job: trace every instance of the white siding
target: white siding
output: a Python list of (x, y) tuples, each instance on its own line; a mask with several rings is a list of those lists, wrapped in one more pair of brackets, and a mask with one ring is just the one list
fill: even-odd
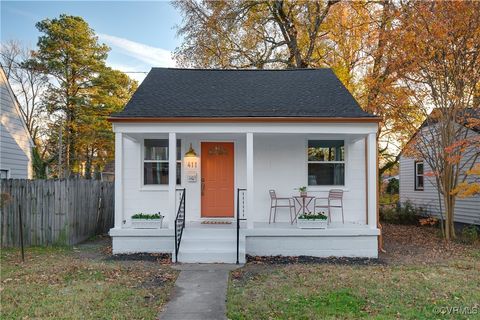
[(31, 157), (31, 149), (32, 145), (31, 140), (19, 112), (11, 90), (2, 70), (0, 70), (0, 101), (1, 109), (0, 146), (0, 169), (4, 169), (9, 170), (9, 178), (32, 178)]
[[(403, 203), (409, 201), (415, 206), (424, 208), (430, 214), (440, 216), (439, 201), (434, 177), (425, 177), (424, 188), (423, 192), (414, 190), (414, 164), (415, 160), (401, 155), (400, 162), (400, 171), (399, 175), (400, 185), (400, 202)], [(457, 198), (455, 208), (455, 213), (454, 220), (457, 222), (480, 225), (480, 196), (477, 196), (463, 199)], [(432, 170), (425, 161), (424, 164), (424, 172), (428, 172)], [(474, 152), (479, 152), (471, 148), (464, 159)], [(479, 134), (472, 131), (469, 134)], [(480, 159), (477, 159), (476, 163), (480, 163)], [(445, 207), (442, 201), (442, 209)]]
[[(278, 196), (290, 196), (298, 194), (298, 187), (307, 185), (307, 163), (306, 148), (308, 139), (335, 138), (331, 136), (296, 134), (254, 134), (254, 168), (255, 212), (254, 221), (268, 221), (270, 201), (268, 193), (268, 189), (276, 189)], [(168, 186), (142, 186), (142, 150), (143, 140), (139, 138), (136, 142), (125, 137), (123, 155), (124, 217), (127, 228), (130, 224), (130, 216), (138, 212), (151, 213), (160, 211), (166, 215), (168, 208)], [(345, 221), (366, 224), (365, 141), (361, 138), (351, 139), (351, 137), (338, 134), (335, 139), (346, 139), (346, 179), (344, 199)], [(186, 134), (176, 135), (182, 142), (182, 155), (191, 142), (199, 157), (201, 149), (199, 144), (203, 141), (233, 141), (235, 145), (235, 188), (246, 188), (246, 145), (245, 134)], [(200, 187), (200, 175), (196, 183), (188, 183), (182, 175), (182, 185), (187, 188), (187, 220), (200, 220), (201, 216), (200, 207), (201, 202)], [(327, 191), (333, 187), (309, 187), (310, 194), (317, 196), (325, 196)], [(280, 208), (277, 215), (277, 221), (289, 221), (288, 210)], [(333, 211), (333, 221), (341, 221), (340, 211)], [(166, 134), (145, 135), (149, 138), (168, 138)]]

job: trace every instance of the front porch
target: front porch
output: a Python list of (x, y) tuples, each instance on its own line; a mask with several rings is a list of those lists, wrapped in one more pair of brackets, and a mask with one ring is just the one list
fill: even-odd
[[(114, 253), (140, 252), (175, 252), (175, 225), (180, 199), (178, 189), (185, 190), (185, 226), (179, 252), (180, 262), (234, 262), (232, 255), (236, 255), (236, 217), (243, 219), (239, 233), (241, 262), (246, 255), (305, 255), (320, 256), (377, 257), (377, 227), (376, 123), (272, 124), (245, 124), (235, 127), (225, 123), (197, 124), (131, 124), (115, 123), (116, 141), (116, 193), (115, 228), (111, 230)], [(278, 209), (276, 223), (268, 224), (270, 205), (269, 190), (273, 189), (282, 197), (298, 196), (300, 186), (308, 186), (308, 196), (325, 197), (330, 189), (343, 189), (344, 225), (339, 209), (332, 209), (332, 222), (327, 229), (299, 229), (295, 223), (291, 225), (288, 209)], [(211, 152), (203, 147), (216, 143), (223, 149), (232, 144), (232, 150), (212, 149), (214, 155), (233, 153), (231, 169), (227, 165), (219, 171), (231, 170), (231, 184), (217, 179), (209, 186), (206, 178), (205, 155)], [(131, 216), (140, 213), (160, 213), (165, 216), (162, 229), (132, 229)], [(213, 186), (213, 201), (225, 214), (217, 216), (211, 214), (215, 206), (205, 201), (205, 195)], [(201, 224), (211, 219), (232, 222), (228, 224)], [(197, 158), (193, 160), (187, 156), (191, 144)], [(321, 152), (321, 157), (312, 159), (310, 149)], [(237, 193), (237, 189), (246, 189), (240, 197)], [(330, 143), (333, 147), (324, 147)], [(218, 260), (220, 255), (226, 258)]]

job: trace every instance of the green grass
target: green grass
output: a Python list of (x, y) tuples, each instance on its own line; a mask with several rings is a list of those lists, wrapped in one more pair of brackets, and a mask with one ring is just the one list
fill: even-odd
[[(2, 250), (1, 259), (1, 319), (42, 318), (40, 319), (155, 319), (168, 297), (176, 277), (177, 273), (168, 266), (163, 266), (155, 262), (107, 261), (93, 252), (86, 252), (64, 247), (48, 248), (27, 248), (26, 253), (26, 262), (22, 263), (18, 250)], [(99, 249), (82, 249), (94, 251)]]
[(435, 311), (434, 307), (478, 307), (480, 300), (480, 281), (479, 260), (467, 259), (440, 266), (413, 265), (393, 266), (376, 265), (362, 266), (300, 264), (283, 266), (261, 265), (251, 264), (232, 273), (228, 293), (228, 319), (356, 319), (360, 318), (387, 319), (397, 318), (406, 319), (469, 319), (480, 318), (480, 314), (474, 315), (442, 315)]

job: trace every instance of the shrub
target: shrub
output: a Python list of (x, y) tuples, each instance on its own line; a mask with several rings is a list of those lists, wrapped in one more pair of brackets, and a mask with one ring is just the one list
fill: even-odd
[(386, 208), (382, 208), (380, 211), (380, 218), (381, 220), (389, 223), (406, 225), (417, 224), (422, 210), (416, 209), (411, 203), (407, 201), (401, 206)]
[(396, 214), (397, 216), (397, 210), (395, 207), (387, 206), (380, 206), (379, 214), (380, 216), (380, 220), (386, 222), (392, 223), (396, 223), (397, 221)]
[(479, 238), (478, 231), (477, 227), (475, 225), (471, 225), (463, 228), (461, 234), (462, 232), (462, 240), (464, 243), (471, 244), (475, 243), (478, 239)]
[(417, 224), (418, 222), (419, 216), (422, 215), (422, 210), (419, 210), (414, 207), (411, 203), (407, 201), (404, 205), (399, 208), (398, 217), (400, 225), (401, 224)]
[(386, 188), (386, 192), (390, 194), (398, 194), (399, 192), (399, 180), (395, 178), (391, 178), (388, 183)]

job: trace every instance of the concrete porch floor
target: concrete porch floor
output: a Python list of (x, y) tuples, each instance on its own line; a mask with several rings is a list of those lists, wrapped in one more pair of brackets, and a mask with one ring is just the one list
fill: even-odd
[[(187, 228), (214, 228), (225, 229), (236, 228), (236, 220), (233, 219), (229, 220), (225, 220), (231, 223), (202, 223), (202, 221), (186, 221), (185, 226)], [(253, 228), (256, 229), (299, 229), (296, 223), (282, 222), (269, 223), (267, 222), (253, 222)], [(369, 228), (367, 225), (356, 223), (347, 222), (344, 224), (340, 222), (333, 222), (328, 225), (328, 228), (339, 229), (356, 229)], [(247, 227), (246, 221), (244, 220), (240, 222), (242, 230)], [(221, 221), (220, 219), (217, 221)]]
[[(302, 229), (298, 228), (296, 223), (292, 224), (288, 222), (278, 222), (274, 223), (262, 222), (253, 222), (253, 229), (248, 229), (247, 226), (246, 221), (241, 221), (240, 230), (241, 234), (248, 235), (258, 235), (262, 234), (271, 235), (296, 235), (348, 235), (378, 235), (379, 231), (375, 228), (371, 228), (367, 225), (362, 224), (334, 222), (330, 223), (326, 229)], [(237, 229), (236, 221), (232, 221), (228, 224), (214, 224), (210, 223), (206, 224), (199, 221), (187, 221), (185, 227), (185, 228), (192, 229), (214, 230), (227, 229)]]

